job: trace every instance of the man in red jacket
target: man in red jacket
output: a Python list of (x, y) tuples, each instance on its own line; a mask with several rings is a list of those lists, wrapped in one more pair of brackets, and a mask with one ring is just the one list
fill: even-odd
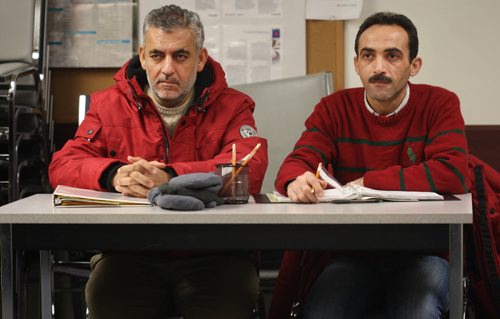
[[(451, 92), (439, 87), (409, 83), (409, 78), (418, 74), (423, 62), (418, 56), (418, 40), (416, 27), (406, 16), (384, 12), (369, 16), (360, 27), (356, 36), (354, 65), (364, 87), (339, 91), (321, 100), (305, 123), (306, 129), (280, 168), (276, 182), (276, 190), (298, 203), (317, 203), (321, 197), (327, 184), (314, 175), (318, 162), (327, 167), (342, 184), (351, 183), (377, 189), (391, 190), (430, 191), (445, 193), (466, 193), (470, 185), (467, 172), (467, 146), (458, 97)], [(330, 252), (287, 252), (283, 260), (270, 313), (270, 319), (286, 318), (292, 309), (292, 304), (298, 305), (305, 318), (364, 318), (370, 313), (382, 313), (384, 318), (440, 318), (449, 308), (449, 273), (447, 260), (436, 256), (394, 253), (335, 254)]]
[[(75, 137), (54, 155), (50, 168), (50, 180), (54, 187), (59, 184), (89, 189), (117, 191), (127, 195), (145, 197), (151, 188), (169, 181), (172, 177), (189, 173), (214, 171), (216, 164), (230, 162), (233, 142), (237, 147), (237, 158), (241, 158), (252, 150), (259, 142), (262, 146), (249, 163), (250, 191), (256, 194), (260, 189), (267, 166), (267, 142), (257, 135), (253, 116), (254, 102), (247, 96), (228, 87), (221, 66), (208, 56), (207, 49), (203, 47), (204, 38), (203, 27), (197, 14), (173, 5), (169, 5), (152, 11), (146, 16), (143, 29), (144, 40), (138, 56), (127, 62), (115, 76), (116, 85), (91, 95), (90, 108)], [(171, 252), (131, 253), (105, 253), (94, 256), (91, 263), (92, 271), (86, 289), (86, 298), (92, 319), (128, 318), (157, 319), (174, 315), (188, 318), (248, 318), (256, 299), (258, 283), (254, 257), (242, 252), (197, 254), (175, 251)]]

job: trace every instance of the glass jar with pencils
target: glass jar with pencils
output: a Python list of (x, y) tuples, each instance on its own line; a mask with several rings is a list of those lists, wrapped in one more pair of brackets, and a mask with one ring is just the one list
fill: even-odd
[(239, 163), (231, 164), (233, 163), (217, 164), (216, 167), (216, 174), (222, 177), (223, 187), (219, 190), (218, 195), (223, 198), (226, 204), (240, 204), (247, 203), (249, 198), (249, 169), (248, 165), (243, 165)]

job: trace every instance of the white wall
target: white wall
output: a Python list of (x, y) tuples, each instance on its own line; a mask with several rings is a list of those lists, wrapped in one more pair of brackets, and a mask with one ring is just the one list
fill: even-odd
[(423, 60), (423, 66), (419, 74), (410, 80), (415, 83), (425, 83), (444, 87), (457, 93), (461, 101), (462, 111), (466, 124), (473, 125), (500, 125), (500, 38), (498, 34), (500, 30), (500, 0), (365, 0), (361, 18), (357, 20), (346, 21), (345, 35), (346, 39), (345, 46), (346, 69), (345, 80), (346, 87), (356, 87), (362, 85), (353, 67), (354, 48), (354, 40), (358, 28), (364, 18), (378, 11), (392, 11), (407, 15), (416, 25), (419, 35), (420, 46), (419, 55)]

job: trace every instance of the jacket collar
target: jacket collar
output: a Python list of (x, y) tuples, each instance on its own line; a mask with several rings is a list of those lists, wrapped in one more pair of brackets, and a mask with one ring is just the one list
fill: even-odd
[[(204, 110), (210, 105), (227, 86), (224, 72), (220, 64), (208, 56), (207, 63), (202, 71), (197, 73), (197, 78), (195, 84), (195, 96), (193, 105), (198, 106), (199, 110)], [(141, 67), (139, 56), (136, 55), (122, 66), (122, 68), (115, 74), (114, 79), (119, 89), (130, 98), (133, 99), (138, 108), (141, 108), (143, 103), (148, 99), (145, 88), (148, 83), (146, 73)]]

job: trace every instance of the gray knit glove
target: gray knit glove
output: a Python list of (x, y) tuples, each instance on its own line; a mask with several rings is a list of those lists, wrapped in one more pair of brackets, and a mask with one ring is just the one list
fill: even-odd
[(221, 177), (212, 173), (194, 173), (177, 176), (173, 178), (167, 183), (151, 189), (148, 194), (148, 198), (150, 202), (159, 206), (165, 209), (186, 211), (189, 210), (201, 210), (205, 208), (209, 208), (214, 207), (223, 203), (223, 199), (217, 196), (217, 192), (222, 186), (222, 182)]

